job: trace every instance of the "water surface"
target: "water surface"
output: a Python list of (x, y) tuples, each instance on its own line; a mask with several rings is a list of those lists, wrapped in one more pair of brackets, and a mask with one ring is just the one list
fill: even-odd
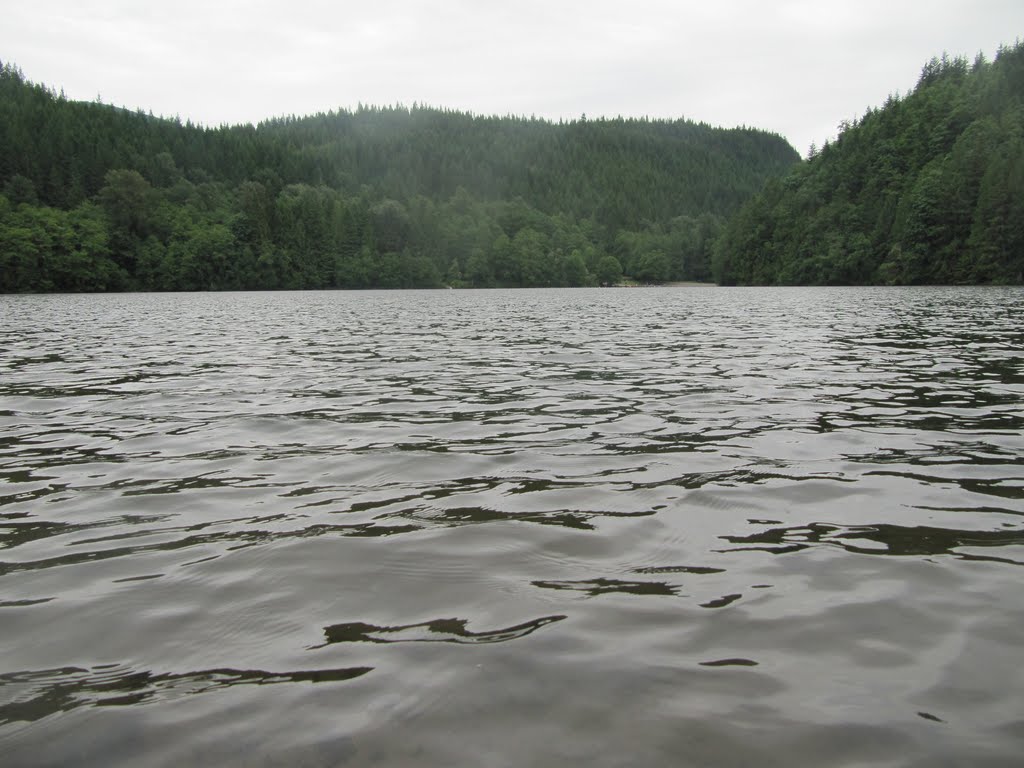
[(1024, 292), (1019, 289), (685, 289), (222, 294), (0, 297), (0, 751), (8, 765), (609, 766), (998, 766), (1018, 764), (1024, 747), (1024, 570)]

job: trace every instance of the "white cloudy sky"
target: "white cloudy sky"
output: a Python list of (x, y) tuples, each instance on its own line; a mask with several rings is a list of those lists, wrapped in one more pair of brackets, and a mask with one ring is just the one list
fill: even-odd
[(991, 59), (1000, 43), (1012, 44), (1024, 34), (1024, 0), (574, 0), (194, 0), (5, 0), (0, 27), (0, 61), (17, 63), (29, 79), (62, 88), (70, 98), (92, 99), (214, 125), (368, 104), (421, 103), (489, 114), (532, 114), (553, 119), (605, 115), (682, 116), (723, 126), (750, 125), (781, 133), (801, 152), (835, 134), (838, 121), (858, 116), (894, 92), (911, 90), (925, 61), (944, 52), (972, 57), (981, 50)]

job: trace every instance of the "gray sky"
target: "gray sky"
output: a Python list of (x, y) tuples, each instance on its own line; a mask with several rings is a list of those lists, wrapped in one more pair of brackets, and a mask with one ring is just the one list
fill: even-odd
[(725, 126), (748, 125), (781, 133), (801, 152), (835, 135), (840, 120), (858, 117), (893, 93), (911, 90), (926, 60), (941, 54), (993, 56), (1000, 43), (1012, 44), (1024, 34), (1024, 2), (1018, 0), (707, 0), (703, 2), (660, 0), (359, 0), (174, 0), (4, 0), (0, 38), (0, 60), (17, 64), (31, 80), (64, 89), (69, 98), (102, 101), (207, 124), (250, 122), (286, 114), (302, 115), (359, 104), (421, 103), (481, 113), (533, 115), (550, 119), (624, 115), (691, 119)]

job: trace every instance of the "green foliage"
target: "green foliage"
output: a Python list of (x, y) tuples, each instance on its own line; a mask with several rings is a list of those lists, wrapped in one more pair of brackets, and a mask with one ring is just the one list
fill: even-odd
[(622, 277), (622, 266), (617, 258), (609, 254), (602, 257), (597, 265), (596, 274), (597, 279), (601, 285), (608, 286), (616, 284)]
[(970, 68), (965, 59), (935, 58), (924, 67), (917, 88), (904, 99), (890, 98), (883, 108), (869, 111), (860, 121), (844, 123), (838, 141), (816, 152), (780, 182), (771, 182), (732, 219), (715, 248), (712, 273), (718, 282), (748, 284), (887, 284), (1024, 283), (1024, 45), (1001, 49), (993, 63), (979, 57)]
[(85, 203), (70, 211), (21, 204), (15, 210), (4, 197), (0, 197), (0, 291), (98, 291), (123, 289), (127, 283), (127, 276), (109, 256), (107, 225), (101, 211), (93, 205)]
[(569, 286), (597, 284), (605, 255), (618, 258), (609, 283), (620, 279), (623, 267), (645, 281), (706, 278), (710, 270), (711, 245), (725, 218), (772, 178), (792, 166), (799, 158), (781, 137), (747, 129), (724, 130), (684, 120), (608, 119), (558, 123), (514, 117), (486, 117), (429, 108), (369, 108), (210, 129), (94, 103), (77, 103), (26, 80), (16, 67), (2, 65), (0, 75), (0, 291), (189, 290), (468, 286)]

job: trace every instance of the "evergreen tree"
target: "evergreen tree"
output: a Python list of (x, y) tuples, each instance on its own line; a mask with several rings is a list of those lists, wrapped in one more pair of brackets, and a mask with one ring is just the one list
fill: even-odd
[(780, 136), (747, 129), (719, 129), (685, 120), (603, 119), (557, 123), (522, 117), (485, 117), (425, 107), (369, 107), (210, 129), (102, 104), (74, 102), (26, 79), (14, 65), (0, 65), (0, 161), (2, 290), (180, 290), (404, 287), (455, 284), (477, 287), (583, 285), (593, 282), (600, 256), (614, 251), (622, 260), (619, 269), (638, 270), (645, 281), (706, 277), (711, 238), (723, 218), (800, 158)]
[(1024, 164), (1024, 44), (1001, 49), (992, 63), (979, 56), (970, 68), (965, 59), (944, 56), (927, 62), (915, 90), (904, 99), (890, 98), (882, 108), (870, 110), (861, 120), (844, 124), (838, 141), (813, 154), (780, 182), (772, 181), (732, 219), (715, 248), (712, 271), (719, 282), (750, 284), (795, 283), (829, 284), (902, 283), (1024, 283)]

